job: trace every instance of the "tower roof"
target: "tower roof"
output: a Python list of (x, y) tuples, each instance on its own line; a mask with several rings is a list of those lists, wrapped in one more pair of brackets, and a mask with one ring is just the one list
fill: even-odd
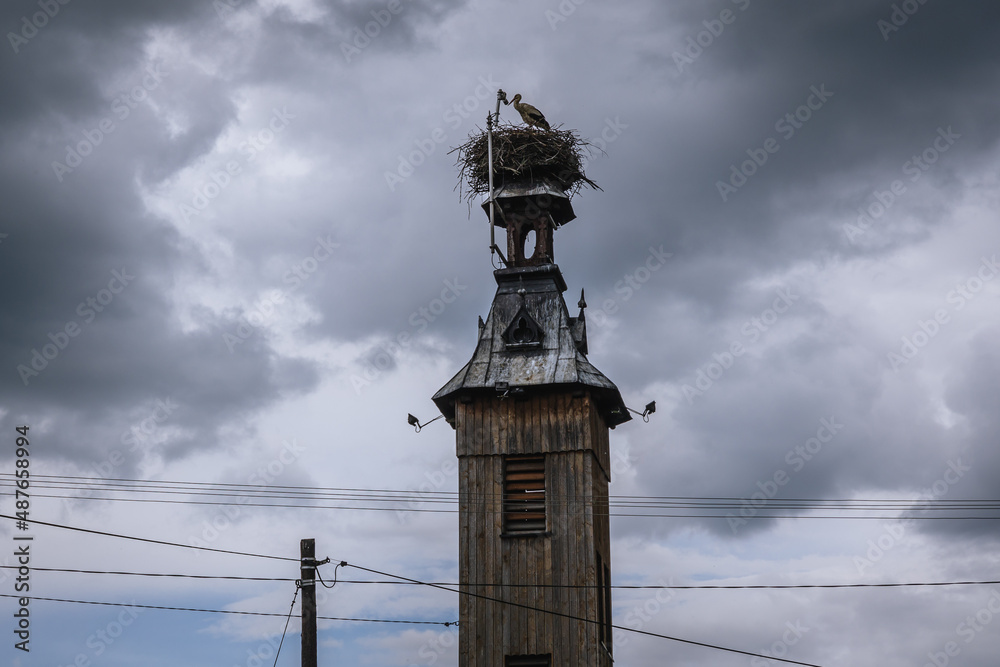
[(589, 389), (606, 424), (612, 427), (631, 419), (617, 387), (586, 359), (586, 324), (583, 308), (577, 318), (570, 316), (562, 294), (567, 288), (557, 264), (548, 264), (499, 269), (494, 272), (498, 287), (489, 316), (480, 326), (478, 343), (471, 359), (432, 399), (449, 422), (454, 422), (455, 403), (461, 396), (481, 391), (500, 392), (511, 390), (535, 391), (550, 388), (576, 388)]
[[(508, 226), (508, 217), (512, 220), (549, 216), (553, 226), (557, 228), (573, 220), (576, 216), (569, 197), (561, 186), (553, 179), (540, 178), (531, 180), (508, 180), (497, 185), (494, 196), (500, 213), (495, 224), (503, 229)], [(487, 197), (481, 205), (488, 218), (490, 201)]]

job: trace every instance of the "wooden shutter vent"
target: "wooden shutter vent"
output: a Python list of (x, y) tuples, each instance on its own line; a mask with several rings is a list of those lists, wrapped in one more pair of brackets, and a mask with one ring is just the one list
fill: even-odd
[(504, 479), (504, 532), (508, 534), (521, 533), (540, 533), (546, 530), (545, 499), (545, 455), (531, 455), (529, 456), (510, 456), (505, 458)]

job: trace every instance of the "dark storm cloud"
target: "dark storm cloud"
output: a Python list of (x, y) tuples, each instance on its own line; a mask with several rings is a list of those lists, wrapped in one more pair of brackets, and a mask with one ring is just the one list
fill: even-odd
[(128, 178), (93, 180), (83, 174), (54, 200), (49, 193), (56, 185), (29, 183), (10, 195), (26, 211), (11, 229), (3, 249), (8, 255), (0, 267), (5, 286), (2, 355), (6, 367), (1, 382), (9, 420), (37, 420), (57, 414), (51, 450), (78, 459), (95, 456), (107, 446), (109, 433), (119, 434), (129, 425), (119, 416), (158, 399), (170, 399), (179, 405), (171, 424), (194, 430), (188, 443), (212, 441), (214, 429), (254, 408), (260, 408), (283, 393), (312, 386), (316, 378), (314, 368), (280, 358), (263, 344), (247, 344), (239, 355), (229, 353), (216, 330), (235, 328), (235, 322), (209, 319), (198, 332), (181, 332), (168, 293), (172, 283), (171, 272), (192, 264), (180, 257), (183, 249), (174, 233), (144, 217), (129, 193)]
[[(5, 215), (0, 227), (7, 234), (0, 274), (7, 285), (3, 312), (4, 404), (13, 419), (54, 415), (58, 435), (52, 449), (80, 462), (97, 457), (149, 403), (168, 398), (178, 404), (171, 424), (188, 431), (168, 444), (167, 456), (182, 455), (193, 442), (212, 442), (219, 427), (289, 392), (315, 386), (316, 369), (273, 353), (262, 331), (232, 353), (219, 334), (236, 330), (246, 311), (222, 319), (204, 313), (197, 332), (181, 332), (168, 293), (178, 272), (208, 273), (209, 265), (167, 225), (146, 214), (135, 193), (133, 173), (148, 184), (160, 183), (204, 154), (237, 115), (231, 94), (236, 83), (281, 82), (309, 52), (336, 51), (340, 69), (350, 68), (338, 45), (353, 29), (385, 15), (385, 6), (330, 2), (326, 19), (320, 25), (296, 19), (284, 8), (263, 17), (262, 35), (245, 64), (222, 55), (223, 68), (214, 76), (183, 61), (150, 60), (144, 51), (152, 30), (176, 29), (192, 39), (216, 39), (226, 55), (239, 37), (225, 23), (240, 11), (258, 11), (252, 3), (116, 3), (64, 4), (37, 29), (17, 27), (39, 10), (37, 3), (6, 4), (0, 22), (18, 35), (2, 60), (0, 79), (10, 102), (3, 107)], [(413, 47), (419, 29), (462, 4), (406, 2), (378, 32), (378, 51)], [(170, 135), (145, 103), (147, 96), (163, 108), (183, 114), (184, 128)], [(107, 288), (116, 270), (134, 278), (113, 283), (114, 293)], [(92, 147), (77, 166), (74, 161), (82, 143)], [(405, 311), (397, 326), (405, 331), (413, 327)], [(296, 236), (288, 243), (292, 256), (301, 255)]]
[[(0, 60), (0, 84), (8, 92), (2, 112), (5, 127), (16, 121), (50, 121), (50, 117), (72, 119), (96, 112), (107, 103), (98, 88), (109, 72), (122, 70), (141, 59), (149, 29), (174, 27), (203, 19), (211, 4), (194, 0), (165, 3), (150, 1), (126, 2), (104, 1), (85, 3), (41, 3), (37, 1), (5, 3), (0, 10), (0, 27), (5, 35), (3, 56)], [(43, 12), (42, 4), (49, 8)]]
[[(8, 421), (49, 422), (51, 446), (48, 451), (79, 462), (96, 461), (160, 400), (174, 403), (169, 426), (180, 431), (161, 453), (169, 460), (196, 444), (213, 446), (220, 440), (219, 429), (231, 422), (247, 429), (245, 414), (282, 396), (315, 385), (316, 369), (301, 362), (283, 359), (260, 341), (244, 346), (239, 355), (229, 353), (217, 331), (234, 327), (236, 322), (205, 315), (199, 331), (181, 331), (170, 295), (178, 272), (204, 273), (210, 269), (194, 249), (167, 224), (147, 214), (135, 188), (135, 174), (156, 181), (173, 173), (207, 150), (234, 115), (234, 107), (222, 82), (179, 64), (150, 60), (143, 53), (151, 29), (185, 26), (195, 29), (216, 18), (208, 3), (76, 3), (64, 6), (17, 51), (3, 53), (2, 78), (5, 94), (3, 133), (1, 230), (6, 234), (0, 271), (4, 291), (0, 338), (5, 369), (0, 379)], [(194, 97), (199, 103), (185, 105), (187, 129), (171, 138), (150, 110), (148, 97), (168, 106)], [(0, 25), (13, 25), (37, 6), (33, 3), (5, 4)]]
[[(878, 402), (883, 390), (878, 347), (831, 316), (801, 285), (784, 285), (801, 297), (775, 327), (808, 328), (786, 346), (756, 350), (741, 327), (766, 309), (775, 289), (746, 293), (745, 281), (781, 274), (793, 265), (836, 266), (836, 257), (883, 255), (920, 242), (945, 222), (942, 214), (965, 194), (958, 176), (995, 147), (1000, 131), (1000, 106), (983, 94), (996, 88), (997, 18), (942, 3), (928, 3), (884, 40), (878, 22), (893, 13), (892, 3), (839, 3), (819, 8), (798, 3), (718, 3), (668, 13), (684, 22), (673, 31), (682, 39), (662, 46), (657, 76), (679, 83), (683, 94), (652, 112), (618, 107), (632, 126), (608, 151), (630, 168), (607, 172), (600, 183), (617, 197), (588, 196), (586, 217), (601, 220), (635, 219), (630, 231), (645, 243), (628, 243), (619, 225), (592, 225), (586, 240), (593, 307), (606, 298), (616, 301), (615, 330), (592, 328), (591, 358), (627, 390), (668, 376), (679, 386), (690, 385), (736, 341), (749, 349), (704, 395), (678, 396), (670, 434), (642, 430), (634, 436), (641, 490), (655, 496), (680, 487), (692, 495), (725, 495), (738, 488), (748, 498), (782, 469), (790, 476), (780, 497), (846, 496), (857, 490), (880, 488), (912, 494), (932, 485), (967, 446), (933, 419), (934, 408), (912, 410)], [(907, 189), (892, 214), (907, 210), (919, 227), (878, 246), (848, 243), (842, 228), (898, 179)], [(623, 281), (641, 265), (650, 242), (675, 252), (667, 267), (634, 292)], [(736, 18), (678, 70), (672, 52), (684, 53), (684, 37), (696, 38), (726, 8)], [(844, 428), (807, 461), (795, 451), (816, 435), (822, 419), (836, 419)], [(718, 184), (755, 155), (766, 162), (721, 198)], [(963, 486), (977, 497), (995, 497), (994, 482)], [(991, 422), (975, 423), (976, 443), (993, 438)], [(640, 134), (657, 149), (640, 151), (628, 133)], [(997, 479), (989, 456), (981, 468), (982, 481)], [(962, 529), (989, 535), (988, 522), (977, 522)], [(776, 153), (762, 151), (768, 137), (775, 138)], [(929, 183), (935, 187), (934, 200), (919, 190)], [(732, 84), (715, 96), (710, 90), (726, 81)], [(921, 406), (927, 399), (915, 391), (909, 398)], [(740, 529), (750, 533), (769, 524), (762, 522)], [(971, 408), (977, 402), (955, 390)], [(967, 381), (956, 370), (956, 388)], [(730, 534), (722, 521), (712, 528)]]
[[(892, 14), (890, 3), (852, 2), (819, 7), (795, 2), (749, 3), (742, 12), (735, 3), (699, 3), (700, 16), (674, 28), (675, 40), (666, 41), (656, 55), (662, 61), (647, 75), (680, 86), (680, 96), (657, 103), (657, 116), (629, 117), (634, 132), (658, 148), (631, 162), (635, 169), (619, 170), (604, 186), (627, 196), (632, 182), (663, 194), (636, 212), (639, 219), (682, 218), (689, 223), (667, 231), (667, 244), (703, 251), (736, 242), (741, 247), (748, 270), (757, 270), (778, 260), (791, 261), (809, 249), (856, 255), (865, 249), (845, 244), (841, 224), (856, 218), (855, 208), (870, 203), (873, 189), (886, 189), (893, 178), (883, 181), (886, 171), (903, 180), (902, 165), (937, 140), (939, 127), (962, 136), (949, 155), (925, 174), (926, 180), (946, 183), (945, 196), (958, 193), (951, 176), (959, 153), (966, 160), (995, 144), (999, 126), (996, 105), (981, 103), (985, 91), (996, 88), (997, 22), (987, 15), (971, 19), (969, 9), (939, 2), (925, 5), (885, 41), (876, 23)], [(731, 186), (732, 169), (749, 160), (748, 150), (766, 161), (739, 187)], [(686, 54), (687, 38), (702, 34), (712, 39), (692, 63), (674, 61), (675, 54)], [(701, 20), (716, 21), (724, 9), (736, 18), (713, 38)], [(776, 153), (761, 153), (767, 138), (775, 139)], [(648, 207), (654, 201), (670, 202), (667, 212)], [(936, 227), (933, 216), (919, 216), (922, 226)], [(803, 124), (793, 114), (807, 103), (819, 108), (802, 110)], [(718, 182), (730, 187), (723, 202)], [(745, 242), (758, 246), (758, 252), (746, 253)], [(806, 210), (818, 218), (804, 225)], [(837, 198), (828, 197), (831, 186), (839, 190)], [(825, 100), (814, 91), (830, 92)]]
[[(950, 473), (946, 479), (944, 471), (923, 489), (925, 495), (953, 500), (992, 500), (1000, 495), (1000, 452), (996, 446), (1000, 435), (1000, 417), (996, 408), (996, 379), (1000, 364), (995, 343), (997, 330), (982, 330), (972, 337), (965, 357), (948, 376), (945, 402), (963, 421), (952, 430), (959, 432), (958, 439), (962, 446), (954, 458), (962, 460), (962, 474)], [(997, 532), (990, 527), (990, 521), (933, 521), (924, 529), (946, 535), (981, 535), (997, 538)], [(964, 516), (981, 516), (991, 514), (987, 512), (964, 510), (954, 514)]]

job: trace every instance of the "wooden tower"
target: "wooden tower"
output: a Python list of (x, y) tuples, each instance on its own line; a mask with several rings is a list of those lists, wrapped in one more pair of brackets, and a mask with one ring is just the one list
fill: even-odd
[[(498, 286), (487, 321), (480, 320), (477, 346), (470, 362), (432, 398), (456, 432), (460, 499), (460, 580), (464, 594), (460, 596), (459, 667), (612, 666), (608, 485), (610, 481), (609, 429), (631, 418), (616, 386), (587, 360), (585, 304), (581, 295), (579, 316), (571, 317), (562, 295), (567, 286), (553, 258), (553, 231), (575, 217), (567, 195), (554, 183), (536, 181), (502, 185), (496, 193), (498, 227), (506, 228), (508, 266), (493, 272)], [(534, 247), (525, 247), (533, 231)]]

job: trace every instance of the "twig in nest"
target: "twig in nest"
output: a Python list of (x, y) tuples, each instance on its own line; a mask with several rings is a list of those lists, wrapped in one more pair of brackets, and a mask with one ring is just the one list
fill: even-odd
[[(594, 147), (572, 130), (562, 130), (558, 127), (548, 130), (540, 130), (503, 123), (493, 129), (493, 162), (495, 187), (509, 181), (540, 180), (551, 180), (571, 197), (580, 191), (584, 184), (596, 189), (601, 188), (586, 176), (583, 170), (585, 155), (590, 156)], [(460, 195), (469, 200), (489, 191), (489, 162), (487, 133), (477, 127), (466, 143), (449, 151), (458, 153), (456, 163), (459, 167), (459, 183)]]

